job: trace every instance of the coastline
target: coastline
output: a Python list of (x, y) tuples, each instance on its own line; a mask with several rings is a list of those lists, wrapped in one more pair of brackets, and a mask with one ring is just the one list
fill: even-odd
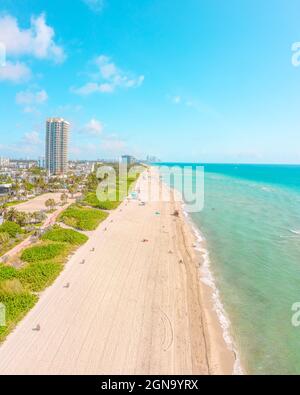
[[(228, 350), (223, 338), (223, 334), (206, 289), (199, 280), (199, 258), (194, 247), (195, 236), (184, 216), (181, 202), (150, 201), (144, 206), (136, 199), (126, 199), (90, 236), (89, 241), (77, 250), (53, 285), (47, 288), (36, 305), (9, 336), (0, 348), (0, 374), (200, 374), (233, 374), (234, 354)], [(142, 175), (134, 187), (141, 190), (141, 195), (146, 191), (149, 178), (153, 181), (154, 188), (159, 189), (159, 176), (150, 170), (150, 174)], [(32, 330), (38, 322), (41, 328), (38, 333)], [(175, 209), (180, 211), (179, 217), (172, 216)], [(71, 284), (67, 291), (64, 286), (67, 282)], [(77, 265), (84, 258), (85, 265)]]
[[(195, 264), (196, 270), (195, 276), (199, 282), (194, 287), (199, 287), (200, 297), (200, 305), (203, 312), (202, 323), (203, 321), (203, 334), (206, 340), (208, 354), (207, 356), (211, 375), (239, 375), (244, 374), (235, 345), (230, 334), (230, 323), (223, 306), (212, 274), (210, 268), (209, 253), (205, 245), (205, 240), (199, 228), (193, 221), (190, 215), (185, 211), (184, 204), (180, 191), (168, 185), (163, 181), (164, 186), (169, 190), (172, 197), (172, 202), (177, 210), (180, 212), (180, 229), (179, 230), (182, 234), (182, 248), (185, 249), (185, 254), (190, 257), (191, 265)], [(176, 194), (176, 199), (173, 198)]]
[[(211, 270), (210, 263), (209, 252), (206, 245), (206, 241), (199, 228), (193, 221), (189, 214), (184, 211), (184, 203), (182, 203), (182, 209), (188, 225), (194, 237), (195, 242), (194, 247), (197, 256), (201, 263), (198, 268), (200, 285), (201, 292), (203, 296), (203, 306), (209, 328), (207, 330), (212, 332), (208, 335), (211, 339), (211, 345), (212, 349), (215, 349), (215, 357), (222, 370), (222, 366), (224, 365), (226, 371), (228, 367), (228, 361), (231, 365), (233, 360), (233, 366), (231, 374), (237, 375), (241, 375), (245, 374), (244, 368), (242, 367), (238, 351), (232, 337), (230, 330), (231, 323), (228, 317), (222, 302), (219, 291), (215, 283), (215, 279)], [(230, 355), (225, 356), (229, 351)], [(224, 342), (225, 344), (226, 350), (224, 350)]]

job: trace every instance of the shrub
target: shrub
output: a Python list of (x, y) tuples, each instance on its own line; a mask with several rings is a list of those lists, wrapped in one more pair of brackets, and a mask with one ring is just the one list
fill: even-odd
[(108, 214), (102, 211), (96, 209), (86, 208), (81, 207), (76, 205), (72, 205), (64, 211), (59, 217), (61, 221), (68, 225), (71, 223), (77, 228), (81, 230), (92, 230), (96, 229), (103, 220), (107, 218)]
[(68, 226), (76, 228), (77, 226), (77, 222), (76, 218), (64, 216), (62, 219), (62, 223), (63, 222)]
[(10, 237), (16, 237), (16, 235), (22, 232), (21, 226), (11, 221), (7, 221), (0, 225), (0, 232), (4, 232), (9, 234)]
[(8, 233), (6, 232), (0, 232), (0, 245), (3, 244), (7, 243), (9, 241), (10, 237)]
[(11, 279), (0, 281), (0, 294), (4, 294), (8, 295), (13, 294), (19, 294), (23, 292), (23, 288), (21, 283), (19, 279), (15, 278), (14, 278), (12, 279)]
[(38, 298), (37, 296), (29, 293), (23, 292), (25, 293), (10, 294), (0, 293), (0, 303), (4, 304), (6, 312), (6, 326), (0, 327), (0, 341), (3, 341), (8, 334), (15, 326), (35, 304)]
[(51, 230), (47, 232), (42, 236), (42, 240), (50, 240), (56, 242), (62, 242), (69, 243), (73, 245), (79, 245), (83, 244), (88, 240), (87, 236), (75, 231), (76, 230), (68, 229), (64, 229), (59, 227)]
[(20, 270), (18, 277), (23, 285), (28, 287), (32, 292), (38, 292), (42, 290), (52, 284), (57, 277), (61, 271), (63, 267), (60, 263), (32, 263)]
[(99, 201), (97, 197), (96, 193), (92, 192), (87, 194), (83, 202), (93, 207), (106, 210), (112, 210), (118, 207), (120, 203), (119, 201), (108, 201), (110, 200), (104, 201)]
[(0, 281), (2, 280), (6, 280), (15, 278), (17, 275), (17, 270), (14, 268), (10, 266), (8, 266), (0, 265)]
[(34, 262), (43, 261), (55, 258), (56, 257), (63, 253), (65, 249), (65, 245), (61, 243), (52, 243), (54, 244), (40, 245), (28, 248), (24, 250), (21, 256), (21, 259), (26, 262)]

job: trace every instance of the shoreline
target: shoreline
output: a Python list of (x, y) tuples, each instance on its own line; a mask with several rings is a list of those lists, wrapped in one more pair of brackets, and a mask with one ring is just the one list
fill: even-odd
[[(239, 357), (229, 330), (230, 322), (227, 316), (219, 295), (210, 267), (210, 263), (206, 261), (206, 255), (210, 254), (204, 245), (205, 240), (200, 230), (191, 217), (184, 209), (185, 204), (179, 191), (162, 181), (164, 185), (170, 192), (173, 198), (173, 203), (177, 203), (177, 208), (181, 214), (181, 225), (185, 240), (184, 244), (186, 249), (186, 254), (191, 256), (193, 262), (199, 262), (196, 268), (201, 298), (200, 304), (203, 311), (204, 337), (205, 335), (208, 351), (208, 360), (210, 367), (210, 374), (215, 375), (236, 375), (245, 374), (240, 363)], [(203, 277), (209, 275), (211, 283), (208, 283)], [(222, 323), (222, 317), (226, 320), (225, 329)], [(175, 201), (174, 195), (177, 196)]]
[[(230, 327), (232, 325), (222, 302), (219, 290), (216, 285), (214, 276), (211, 270), (211, 264), (205, 238), (201, 232), (201, 230), (194, 222), (190, 215), (184, 211), (184, 203), (182, 203), (183, 207), (182, 209), (190, 230), (193, 234), (195, 239), (195, 250), (197, 255), (201, 261), (201, 265), (199, 267), (199, 274), (200, 288), (202, 288), (204, 306), (208, 319), (212, 321), (212, 326), (218, 326), (221, 328), (213, 328), (218, 332), (220, 330), (228, 352), (234, 355), (234, 359), (232, 373), (234, 375), (244, 375), (245, 373), (244, 369), (241, 364), (239, 354), (231, 334)], [(221, 334), (217, 333), (215, 336), (219, 338)]]

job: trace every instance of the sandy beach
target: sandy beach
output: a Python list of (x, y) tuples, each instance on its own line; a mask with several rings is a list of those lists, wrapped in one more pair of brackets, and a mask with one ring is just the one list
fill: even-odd
[[(181, 203), (172, 201), (167, 202), (155, 201), (140, 205), (139, 200), (127, 199), (91, 235), (89, 241), (70, 258), (64, 270), (55, 283), (42, 294), (37, 304), (10, 335), (0, 348), (0, 374), (233, 374), (234, 354), (227, 349), (217, 317), (213, 309), (210, 291), (199, 279), (200, 258), (193, 247), (195, 237), (182, 212)], [(155, 170), (151, 170), (149, 174), (141, 176), (136, 186), (142, 197), (150, 178), (153, 188), (159, 188), (159, 177)], [(179, 217), (173, 216), (174, 210), (179, 210)], [(40, 331), (32, 330), (39, 324)], [(85, 264), (79, 264), (84, 258)], [(69, 282), (69, 288), (64, 287)]]
[(49, 199), (54, 199), (57, 204), (61, 204), (60, 196), (61, 198), (62, 193), (45, 193), (41, 195), (27, 201), (23, 203), (21, 203), (13, 207), (17, 210), (26, 213), (32, 213), (37, 211), (46, 210), (45, 202)]

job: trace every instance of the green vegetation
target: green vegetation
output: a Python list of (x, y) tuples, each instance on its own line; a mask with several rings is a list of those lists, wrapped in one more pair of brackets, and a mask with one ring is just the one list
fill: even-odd
[(47, 244), (43, 245), (43, 244), (31, 247), (24, 250), (21, 256), (21, 259), (26, 262), (36, 262), (49, 260), (57, 257), (62, 254), (65, 250), (66, 249), (66, 245), (62, 243), (50, 243), (52, 244)]
[(14, 238), (15, 237), (23, 232), (20, 225), (17, 224), (11, 221), (7, 221), (0, 225), (0, 232), (4, 232), (8, 234), (9, 236)]
[(3, 223), (0, 227), (0, 256), (4, 255), (6, 252), (13, 248), (24, 240), (30, 233), (31, 229), (27, 229), (23, 230), (20, 225), (14, 222), (8, 220)]
[(1, 233), (0, 231), (0, 245), (2, 245), (8, 242), (9, 242), (10, 238), (10, 235), (6, 232), (2, 231)]
[(25, 200), (18, 200), (10, 202), (5, 203), (4, 206), (6, 208), (18, 205), (22, 203), (24, 203), (28, 201), (27, 199)]
[(64, 229), (60, 227), (56, 227), (51, 230), (47, 232), (42, 236), (42, 240), (49, 240), (55, 242), (62, 242), (69, 243), (73, 245), (79, 245), (83, 244), (88, 240), (87, 236), (76, 231), (71, 229)]
[(23, 235), (16, 237), (18, 238), (12, 238), (5, 232), (0, 233), (0, 256), (3, 256), (6, 252), (10, 250), (23, 241), (28, 235), (29, 234), (21, 234)]
[(62, 205), (65, 205), (67, 203), (68, 199), (68, 195), (65, 193), (63, 193), (60, 197), (60, 198)]
[(50, 262), (43, 263), (39, 262), (35, 263), (31, 263), (19, 271), (18, 276), (21, 282), (25, 287), (31, 291), (35, 292), (39, 292), (53, 283), (61, 271), (63, 267), (60, 263)]
[(47, 209), (51, 211), (55, 209), (56, 203), (54, 199), (50, 198), (49, 200), (48, 198), (45, 202), (45, 205)]
[(78, 185), (76, 184), (72, 184), (70, 185), (68, 190), (71, 195), (72, 198), (74, 198), (74, 194), (77, 193), (78, 189)]
[(99, 201), (95, 192), (89, 192), (85, 197), (83, 201), (83, 203), (87, 203), (86, 204), (95, 208), (97, 208), (105, 210), (112, 210), (118, 207), (120, 203), (121, 202), (115, 201)]
[(92, 230), (96, 229), (101, 222), (107, 218), (108, 214), (102, 211), (95, 209), (89, 208), (85, 208), (75, 204), (73, 204), (68, 208), (64, 211), (63, 211), (59, 217), (59, 220), (65, 223), (66, 225), (74, 227), (81, 230)]
[(24, 226), (30, 222), (31, 216), (29, 213), (21, 212), (18, 211), (13, 207), (6, 211), (4, 215), (5, 220), (10, 222), (14, 222), (20, 226)]
[[(1, 289), (4, 286), (0, 287), (0, 301), (5, 307), (6, 313), (6, 326), (0, 327), (0, 341), (3, 341), (9, 333), (15, 326), (37, 302), (38, 298), (37, 296), (28, 292), (24, 291), (17, 291), (17, 292), (12, 289), (8, 292)], [(7, 289), (7, 282), (6, 287)]]
[(96, 194), (95, 190), (87, 193), (84, 198), (83, 203), (92, 207), (101, 209), (106, 210), (112, 210), (117, 208), (120, 204), (125, 196), (129, 194), (133, 187), (133, 185), (137, 178), (130, 178), (128, 177), (126, 181), (121, 181), (118, 177), (115, 186), (111, 187), (106, 186), (106, 191), (110, 190), (108, 191), (111, 197), (107, 200), (99, 200)]
[(8, 266), (0, 265), (0, 282), (3, 280), (9, 280), (14, 278), (17, 277), (17, 270), (14, 268), (10, 266)]

